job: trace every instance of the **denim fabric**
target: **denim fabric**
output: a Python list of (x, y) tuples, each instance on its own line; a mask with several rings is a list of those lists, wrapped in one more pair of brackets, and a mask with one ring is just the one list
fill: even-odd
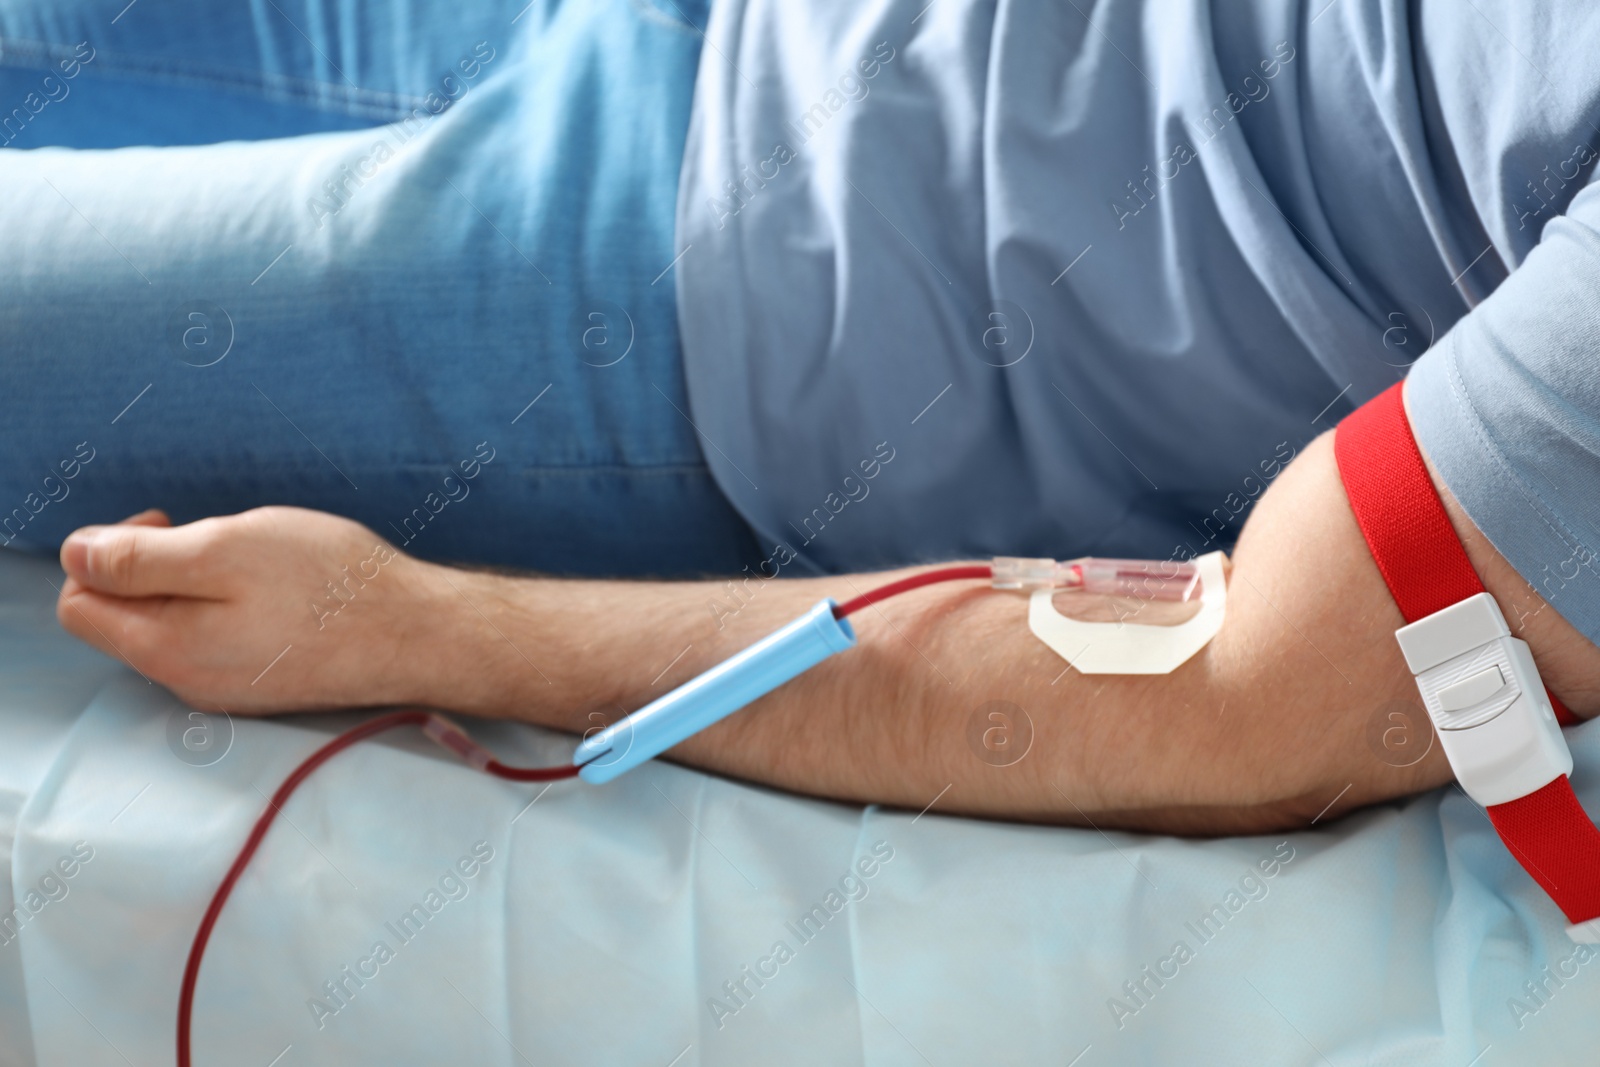
[(705, 3), (537, 0), (520, 9), (482, 3), (205, 3), (0, 2), (0, 338), (0, 543), (49, 550), (73, 527), (160, 505), (178, 521), (277, 502), (348, 514), (418, 555), (590, 574), (730, 572), (758, 559), (751, 534), (709, 477), (685, 396), (673, 292), (673, 210)]

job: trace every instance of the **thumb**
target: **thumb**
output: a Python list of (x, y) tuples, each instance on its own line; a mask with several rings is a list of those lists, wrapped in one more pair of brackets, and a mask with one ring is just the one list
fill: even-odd
[(202, 554), (208, 542), (207, 533), (193, 524), (172, 528), (164, 514), (150, 510), (117, 525), (84, 527), (70, 534), (61, 547), (60, 562), (67, 574), (87, 589), (116, 596), (137, 597), (161, 595), (204, 596), (208, 590), (203, 581)]
[[(151, 508), (121, 520), (121, 525), (171, 526), (171, 521), (167, 514), (159, 509)], [(83, 587), (69, 573), (62, 589), (65, 595), (79, 590)], [(78, 534), (100, 529), (99, 525), (81, 527)], [(63, 560), (63, 570), (67, 569)]]

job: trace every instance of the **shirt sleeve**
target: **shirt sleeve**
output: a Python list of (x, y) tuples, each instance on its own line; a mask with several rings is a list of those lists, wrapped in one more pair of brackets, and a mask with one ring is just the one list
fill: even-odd
[(1591, 641), (1600, 644), (1600, 422), (1600, 185), (1591, 182), (1571, 200), (1564, 215), (1551, 218), (1526, 258), (1492, 294), (1458, 322), (1412, 369), (1405, 389), (1415, 436), (1471, 519), (1527, 582)]

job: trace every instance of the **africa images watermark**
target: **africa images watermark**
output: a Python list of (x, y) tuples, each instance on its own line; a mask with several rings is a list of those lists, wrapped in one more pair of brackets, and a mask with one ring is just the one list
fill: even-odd
[(1572, 196), (1564, 192), (1569, 184), (1580, 185), (1585, 171), (1594, 165), (1600, 155), (1589, 143), (1578, 143), (1567, 158), (1556, 163), (1554, 173), (1549, 164), (1544, 165), (1537, 185), (1533, 179), (1526, 180), (1528, 194), (1519, 196), (1513, 206), (1517, 211), (1519, 230), (1525, 229), (1531, 220), (1537, 220), (1549, 209), (1551, 216), (1560, 214)]
[(44, 476), (40, 484), (40, 491), (29, 492), (20, 504), (0, 519), (0, 535), (9, 546), (36, 516), (43, 512), (50, 503), (64, 501), (72, 490), (69, 484), (96, 455), (96, 451), (86, 440), (76, 446), (72, 455), (59, 461), (56, 465), (59, 475), (54, 471)]
[(322, 195), (307, 198), (307, 208), (319, 230), (326, 220), (340, 213), (357, 191), (381, 173), (384, 168), (397, 158), (429, 121), (444, 112), (459, 96), (463, 95), (497, 53), (486, 41), (480, 41), (455, 65), (461, 76), (449, 72), (441, 78), (439, 88), (428, 92), (419, 106), (413, 107), (405, 117), (383, 128), (383, 133), (354, 164), (340, 164), (337, 177), (327, 179), (323, 184)]
[[(819, 506), (801, 520), (800, 525), (790, 524), (802, 537), (801, 547), (808, 545), (851, 503), (859, 503), (868, 498), (871, 488), (867, 483), (876, 478), (898, 453), (886, 440), (876, 444), (872, 455), (857, 462), (859, 477), (853, 472), (842, 477), (839, 491), (830, 491)], [(724, 582), (726, 600), (716, 596), (708, 600), (708, 607), (719, 631), (751, 601), (764, 583), (777, 577), (782, 569), (798, 557), (798, 552), (786, 542), (779, 541), (769, 556), (758, 564), (754, 574), (746, 564), (740, 578)]]
[(1254, 472), (1244, 475), (1240, 482), (1242, 493), (1235, 491), (1228, 492), (1219, 507), (1213, 508), (1197, 527), (1191, 519), (1188, 524), (1201, 538), (1201, 551), (1187, 543), (1175, 549), (1173, 561), (1187, 561), (1198, 557), (1207, 546), (1218, 540), (1234, 521), (1247, 512), (1275, 479), (1297, 455), (1297, 448), (1286, 440), (1275, 445), (1273, 456), (1262, 460), (1257, 465), (1260, 477)]
[(1217, 938), (1231, 921), (1250, 903), (1265, 900), (1270, 891), (1267, 881), (1277, 876), (1295, 857), (1297, 851), (1285, 840), (1276, 847), (1273, 854), (1258, 861), (1255, 868), (1238, 879), (1236, 888), (1230, 888), (1221, 900), (1199, 916), (1198, 921), (1188, 921), (1183, 925), (1196, 941), (1194, 948), (1182, 937), (1174, 943), (1168, 954), (1143, 967), (1135, 977), (1123, 983), (1122, 992), (1126, 999), (1115, 997), (1108, 998), (1106, 1005), (1119, 1030), (1126, 1028), (1127, 1021), (1149, 1006), (1158, 992), (1180, 975), (1183, 967), (1195, 959), (1200, 949)]
[(488, 841), (478, 841), (431, 885), (422, 897), (396, 919), (383, 925), (388, 936), (377, 939), (366, 954), (350, 965), (343, 966), (334, 977), (322, 983), (320, 995), (308, 998), (306, 1004), (319, 1030), (324, 1029), (328, 1020), (349, 1007), (361, 989), (380, 975), (383, 967), (392, 962), (449, 903), (462, 901), (470, 894), (471, 882), (495, 857), (495, 850)]
[(5, 137), (0, 146), (9, 146), (24, 129), (52, 103), (59, 103), (65, 100), (71, 92), (70, 82), (96, 57), (95, 49), (85, 41), (78, 44), (70, 57), (60, 59), (55, 66), (59, 73), (52, 72), (41, 76), (38, 90), (28, 92), (23, 98), (21, 104), (0, 118), (0, 133)]
[(50, 904), (65, 900), (70, 892), (70, 882), (95, 855), (94, 849), (85, 841), (77, 841), (68, 853), (63, 855), (21, 895), (10, 912), (0, 917), (0, 946), (9, 944)]
[(1121, 603), (1112, 605), (1117, 625), (1133, 620), (1156, 600), (1150, 589), (1153, 581), (1173, 576), (1178, 565), (1196, 560), (1210, 546), (1215, 549), (1227, 531), (1238, 521), (1240, 525), (1258, 500), (1297, 455), (1298, 449), (1286, 440), (1276, 444), (1272, 456), (1258, 462), (1255, 469), (1240, 479), (1239, 489), (1228, 491), (1219, 506), (1212, 508), (1197, 527), (1192, 519), (1187, 523), (1200, 537), (1200, 548), (1188, 542), (1176, 545), (1168, 558), (1162, 562), (1164, 573), (1158, 572), (1144, 581), (1144, 588), (1135, 588), (1131, 598), (1137, 602), (1131, 606)]
[(729, 1019), (748, 1007), (759, 992), (780, 974), (781, 968), (796, 958), (799, 949), (817, 938), (833, 918), (839, 916), (851, 904), (864, 900), (870, 891), (870, 881), (895, 857), (895, 850), (886, 840), (873, 843), (871, 854), (858, 857), (853, 867), (837, 880), (837, 888), (830, 887), (819, 902), (814, 904), (796, 920), (784, 924), (785, 929), (795, 942), (792, 947), (787, 938), (776, 940), (767, 954), (758, 958), (754, 965), (742, 965), (736, 976), (722, 983), (721, 990), (726, 999), (711, 996), (705, 1003), (718, 1030), (723, 1029)]
[(860, 59), (854, 67), (840, 76), (812, 106), (795, 119), (784, 123), (785, 139), (776, 141), (769, 155), (752, 166), (747, 163), (740, 167), (737, 178), (724, 181), (724, 198), (708, 197), (707, 203), (719, 230), (724, 229), (728, 219), (739, 214), (757, 195), (782, 174), (783, 168), (798, 158), (800, 149), (813, 139), (848, 102), (861, 103), (870, 92), (869, 82), (896, 58), (897, 52), (886, 40), (875, 45), (872, 55)]
[(367, 583), (376, 579), (381, 573), (381, 567), (399, 557), (399, 553), (382, 541), (375, 543), (372, 554), (356, 563), (354, 574), (347, 563), (341, 570), (342, 577), (337, 584), (332, 579), (325, 583), (326, 595), (319, 600), (314, 599), (309, 603), (317, 622), (319, 631), (325, 628), (328, 620), (340, 614), (346, 606), (354, 602)]
[(487, 440), (475, 445), (473, 456), (459, 461), (460, 476), (454, 470), (443, 476), (440, 492), (430, 491), (424, 498), (421, 505), (412, 509), (397, 525), (392, 521), (388, 524), (399, 534), (401, 547), (410, 545), (434, 519), (444, 511), (449, 504), (463, 502), (472, 490), (468, 483), (478, 477), (482, 467), (492, 463), (498, 452)]
[[(471, 483), (495, 457), (497, 451), (485, 440), (475, 447), (474, 455), (458, 462), (459, 474), (453, 469), (442, 477), (440, 490), (428, 492), (421, 504), (401, 520), (401, 525), (389, 524), (401, 537), (401, 545), (410, 545), (449, 504), (464, 501), (471, 492)], [(352, 566), (347, 563), (334, 578), (325, 582), (323, 596), (310, 601), (311, 610), (317, 621), (319, 631), (357, 599), (368, 583), (377, 579), (385, 565), (399, 557), (399, 552), (386, 542), (377, 541), (370, 554)]]
[(1577, 943), (1569, 954), (1543, 968), (1535, 978), (1524, 982), (1522, 991), (1526, 998), (1510, 997), (1507, 1001), (1507, 1007), (1519, 1031), (1525, 1026), (1528, 1019), (1538, 1014), (1568, 982), (1578, 977), (1582, 966), (1600, 955), (1600, 950), (1589, 944)]
[(1121, 231), (1128, 221), (1154, 202), (1165, 187), (1179, 176), (1183, 168), (1198, 157), (1199, 150), (1219, 137), (1229, 128), (1234, 118), (1253, 103), (1260, 103), (1270, 95), (1271, 87), (1268, 83), (1296, 58), (1296, 50), (1285, 40), (1274, 46), (1273, 56), (1261, 60), (1257, 65), (1261, 75), (1248, 74), (1242, 80), (1238, 91), (1228, 92), (1223, 104), (1213, 107), (1197, 122), (1186, 117), (1182, 120), (1194, 135), (1193, 139), (1176, 142), (1168, 156), (1157, 163), (1154, 173), (1148, 165), (1143, 168), (1143, 178), (1137, 184), (1132, 178), (1126, 182), (1128, 194), (1108, 200), (1108, 206)]
[(1600, 572), (1595, 567), (1599, 554), (1580, 543), (1575, 545), (1564, 559), (1552, 567), (1548, 564), (1541, 565), (1539, 582), (1526, 581), (1526, 589), (1540, 598), (1539, 606), (1530, 611), (1522, 604), (1514, 605), (1513, 609), (1516, 616), (1516, 632), (1521, 633), (1526, 627), (1528, 620), (1539, 615), (1545, 607), (1551, 605), (1568, 585), (1575, 582), (1581, 577), (1587, 578), (1585, 593), (1592, 592), (1593, 581)]

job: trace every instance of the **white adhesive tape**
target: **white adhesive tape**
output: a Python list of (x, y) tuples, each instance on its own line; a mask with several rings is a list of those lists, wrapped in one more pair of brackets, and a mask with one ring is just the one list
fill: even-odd
[(1054, 590), (1038, 590), (1030, 596), (1028, 626), (1035, 635), (1082, 674), (1168, 674), (1184, 663), (1216, 636), (1223, 620), (1226, 602), (1225, 554), (1219, 551), (1195, 559), (1202, 584), (1199, 611), (1187, 621), (1166, 627), (1125, 622), (1087, 622), (1062, 616), (1053, 606)]

